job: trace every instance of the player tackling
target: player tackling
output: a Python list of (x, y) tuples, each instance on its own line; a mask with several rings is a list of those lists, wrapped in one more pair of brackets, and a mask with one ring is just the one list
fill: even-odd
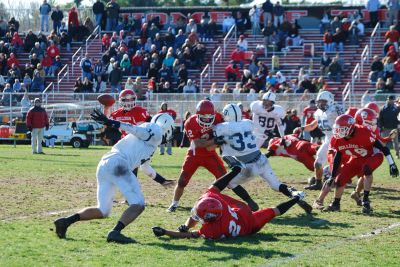
[(96, 174), (97, 178), (97, 199), (98, 203), (97, 207), (88, 207), (69, 217), (57, 219), (54, 223), (56, 227), (56, 232), (59, 238), (65, 238), (68, 227), (72, 224), (78, 221), (82, 221), (105, 218), (109, 215), (112, 208), (114, 195), (117, 188), (121, 191), (127, 201), (129, 206), (124, 212), (115, 227), (108, 233), (107, 242), (126, 243), (132, 243), (136, 241), (121, 234), (121, 230), (136, 219), (143, 212), (145, 202), (143, 194), (137, 177), (133, 174), (132, 170), (138, 167), (144, 162), (150, 159), (159, 145), (168, 141), (172, 138), (173, 134), (174, 120), (167, 114), (159, 114), (153, 117), (150, 123), (144, 123), (138, 126), (134, 126), (130, 124), (108, 119), (103, 113), (96, 110), (91, 114), (92, 119), (109, 127), (123, 130), (128, 134), (116, 144), (112, 147), (111, 151), (105, 154), (100, 161), (98, 165)]

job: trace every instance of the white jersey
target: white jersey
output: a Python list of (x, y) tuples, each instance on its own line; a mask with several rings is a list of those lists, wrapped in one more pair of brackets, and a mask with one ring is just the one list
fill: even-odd
[(214, 129), (214, 135), (217, 137), (223, 137), (226, 143), (221, 146), (223, 156), (243, 156), (259, 150), (256, 144), (256, 138), (253, 132), (253, 122), (247, 119), (237, 122), (227, 122), (221, 123), (216, 125)]
[(330, 105), (326, 111), (319, 109), (314, 113), (314, 117), (317, 122), (318, 122), (318, 126), (324, 133), (326, 137), (326, 138), (330, 140), (333, 135), (333, 126), (337, 117), (342, 114), (343, 114), (343, 110), (340, 106), (333, 104), (334, 105)]
[(107, 153), (103, 158), (107, 157), (111, 154), (118, 154), (127, 161), (132, 170), (138, 167), (142, 164), (150, 159), (153, 155), (158, 146), (161, 142), (163, 133), (161, 128), (157, 124), (151, 123), (144, 123), (140, 125), (136, 126), (126, 123), (121, 123), (120, 129), (128, 133), (125, 137), (112, 147), (111, 152)]
[(262, 101), (255, 101), (251, 103), (250, 108), (253, 115), (252, 119), (255, 125), (255, 134), (258, 136), (267, 136), (274, 131), (277, 125), (280, 135), (283, 136), (284, 134), (284, 127), (282, 123), (285, 116), (285, 111), (281, 106), (277, 105), (273, 105), (273, 108), (268, 112), (263, 106)]

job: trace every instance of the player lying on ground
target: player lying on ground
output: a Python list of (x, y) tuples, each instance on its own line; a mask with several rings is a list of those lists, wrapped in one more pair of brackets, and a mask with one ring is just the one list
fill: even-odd
[[(256, 141), (256, 137), (253, 133), (254, 129), (254, 122), (249, 120), (242, 120), (242, 116), (240, 108), (235, 104), (227, 104), (223, 110), (223, 117), (225, 122), (219, 124), (214, 127), (215, 142), (221, 147), (223, 158), (230, 167), (232, 162), (240, 162), (244, 166), (242, 171), (229, 183), (229, 188), (234, 188), (251, 180), (256, 176), (260, 176), (272, 189), (289, 197), (293, 196), (295, 189), (289, 187), (285, 184), (279, 181), (271, 167), (268, 160), (265, 155), (261, 153), (260, 149), (257, 145)], [(307, 213), (311, 213), (312, 207), (303, 200), (298, 203)]]
[(283, 136), (282, 138), (275, 137), (269, 141), (267, 157), (274, 156), (290, 157), (291, 158), (302, 163), (305, 167), (311, 171), (314, 171), (314, 167), (315, 157), (318, 147), (318, 145), (305, 140), (300, 139), (299, 136), (301, 132), (301, 128), (295, 128), (293, 134)]
[[(227, 172), (226, 171), (223, 162), (215, 150), (216, 146), (214, 143), (213, 132), (213, 126), (217, 125), (222, 122), (222, 117), (220, 113), (215, 112), (214, 106), (212, 102), (208, 100), (201, 100), (196, 107), (196, 114), (191, 116), (185, 123), (184, 127), (184, 131), (191, 143), (184, 160), (178, 182), (175, 188), (172, 202), (167, 210), (169, 212), (174, 212), (179, 205), (180, 198), (182, 197), (184, 190), (193, 175), (199, 167), (203, 167), (213, 174), (216, 180)], [(249, 205), (253, 211), (258, 210), (258, 206), (251, 198), (247, 191), (242, 186), (238, 185), (231, 188), (234, 192), (237, 195)]]
[(65, 218), (61, 218), (55, 221), (56, 231), (59, 238), (65, 238), (68, 227), (75, 222), (96, 219), (102, 219), (109, 215), (112, 208), (114, 195), (117, 188), (121, 191), (127, 201), (129, 206), (123, 213), (115, 227), (108, 233), (107, 242), (128, 243), (136, 242), (134, 240), (121, 234), (121, 230), (136, 219), (143, 211), (145, 207), (145, 200), (138, 180), (131, 170), (137, 168), (141, 163), (150, 159), (159, 145), (168, 141), (172, 138), (173, 134), (174, 120), (167, 114), (159, 114), (152, 118), (151, 123), (144, 123), (139, 126), (137, 126), (108, 119), (105, 115), (96, 110), (92, 115), (92, 119), (109, 127), (120, 128), (129, 134), (112, 147), (111, 151), (105, 154), (100, 161), (98, 165), (96, 174), (97, 178), (97, 199), (98, 203), (97, 207), (88, 207), (69, 217)]
[[(192, 216), (187, 219), (186, 223), (178, 228), (179, 231), (169, 231), (157, 226), (152, 228), (155, 235), (160, 236), (166, 235), (171, 237), (182, 238), (195, 238), (202, 237), (208, 239), (218, 239), (249, 235), (257, 232), (263, 228), (265, 224), (272, 220), (275, 217), (283, 214), (298, 202), (304, 198), (304, 193), (297, 191), (291, 200), (280, 204), (274, 208), (267, 208), (254, 212), (252, 212), (248, 205), (229, 196), (219, 193), (226, 188), (233, 178), (239, 174), (242, 170), (239, 162), (238, 165), (234, 166), (230, 172), (213, 183), (213, 184), (194, 206), (192, 210)], [(196, 226), (199, 221), (202, 225), (200, 229), (195, 231), (190, 231), (190, 229)]]
[[(377, 139), (375, 134), (367, 127), (355, 124), (354, 118), (349, 115), (340, 115), (335, 121), (334, 128), (334, 135), (331, 140), (330, 147), (335, 153), (332, 170), (332, 177), (325, 182), (318, 198), (314, 203), (314, 208), (320, 209), (324, 211), (340, 211), (340, 200), (347, 183), (355, 176), (363, 177), (364, 181), (364, 193), (362, 205), (363, 205), (362, 213), (371, 213), (371, 209), (369, 195), (371, 188), (373, 177), (373, 171), (381, 165), (384, 154), (390, 166), (390, 176), (397, 177), (399, 172), (388, 148), (383, 146), (381, 142)], [(335, 194), (334, 201), (327, 207), (323, 206), (324, 199), (333, 187), (335, 187)]]

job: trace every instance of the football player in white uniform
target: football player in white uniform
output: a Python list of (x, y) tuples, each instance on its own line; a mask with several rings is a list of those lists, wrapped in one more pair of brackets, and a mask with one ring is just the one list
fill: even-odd
[[(266, 156), (262, 154), (256, 142), (256, 138), (253, 132), (254, 128), (252, 120), (242, 119), (241, 109), (235, 104), (229, 104), (224, 107), (223, 111), (224, 123), (217, 124), (214, 128), (215, 143), (221, 146), (222, 154), (223, 158), (231, 168), (237, 164), (243, 165), (242, 171), (229, 183), (229, 187), (233, 188), (250, 180), (256, 176), (261, 176), (270, 186), (273, 190), (278, 191), (291, 198), (297, 191), (280, 182), (273, 171)], [(300, 201), (299, 204), (307, 213), (311, 213), (312, 207), (304, 201)]]
[(276, 98), (275, 93), (269, 91), (264, 94), (261, 101), (255, 101), (251, 103), (250, 107), (252, 114), (252, 119), (256, 127), (254, 132), (256, 136), (257, 147), (261, 148), (265, 141), (265, 140), (274, 136), (275, 127), (277, 127), (281, 138), (284, 136), (285, 127), (283, 123), (283, 120), (285, 116), (285, 110), (280, 106), (275, 104)]
[(323, 142), (319, 148), (316, 155), (316, 159), (314, 164), (315, 170), (315, 180), (311, 181), (309, 185), (305, 187), (305, 189), (314, 190), (321, 190), (322, 186), (323, 166), (327, 163), (328, 157), (328, 150), (331, 139), (333, 135), (333, 126), (337, 117), (343, 113), (343, 109), (339, 106), (334, 103), (334, 98), (333, 94), (327, 91), (323, 91), (318, 94), (316, 99), (318, 108), (314, 115), (315, 120), (309, 124), (302, 127), (302, 130), (309, 132), (313, 130), (318, 127), (324, 132), (325, 136)]
[(128, 243), (132, 243), (136, 241), (121, 234), (121, 230), (136, 219), (143, 211), (145, 207), (145, 202), (141, 187), (137, 178), (131, 170), (137, 168), (144, 162), (150, 159), (159, 145), (167, 142), (172, 139), (173, 134), (174, 120), (167, 114), (159, 114), (153, 117), (150, 123), (144, 123), (138, 126), (134, 126), (130, 124), (108, 119), (103, 113), (95, 110), (91, 115), (94, 120), (107, 126), (122, 130), (128, 133), (125, 137), (112, 147), (111, 151), (105, 154), (100, 161), (98, 165), (96, 174), (97, 178), (97, 207), (88, 207), (69, 217), (57, 219), (54, 223), (56, 228), (56, 232), (59, 238), (65, 238), (68, 227), (75, 222), (88, 220), (105, 218), (110, 214), (116, 189), (118, 188), (127, 200), (129, 206), (123, 213), (115, 227), (108, 233), (107, 242)]

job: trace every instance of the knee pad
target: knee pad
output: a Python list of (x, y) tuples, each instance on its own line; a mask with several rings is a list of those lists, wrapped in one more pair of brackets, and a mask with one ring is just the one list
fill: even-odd
[(366, 176), (372, 175), (372, 171), (370, 167), (366, 164), (363, 166), (363, 171), (364, 175), (368, 175)]

